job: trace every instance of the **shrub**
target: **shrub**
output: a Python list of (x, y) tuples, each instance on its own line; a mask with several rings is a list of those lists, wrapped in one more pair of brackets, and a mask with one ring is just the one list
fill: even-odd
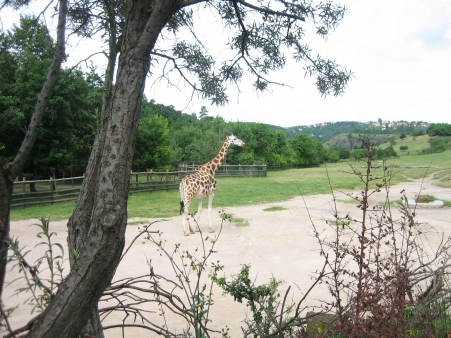
[[(326, 259), (328, 270), (322, 280), (328, 287), (331, 298), (324, 301), (324, 308), (329, 309), (336, 317), (335, 326), (331, 330), (336, 335), (340, 334), (349, 337), (400, 337), (408, 335), (415, 335), (425, 337), (442, 336), (448, 332), (449, 327), (443, 328), (441, 324), (450, 321), (444, 308), (448, 308), (450, 291), (444, 287), (448, 282), (446, 270), (449, 266), (450, 257), (448, 250), (451, 244), (450, 239), (439, 239), (439, 245), (430, 257), (425, 248), (426, 238), (421, 224), (415, 222), (415, 210), (411, 211), (407, 204), (402, 203), (397, 210), (393, 210), (389, 198), (389, 182), (393, 174), (385, 164), (383, 174), (377, 178), (371, 171), (372, 153), (375, 147), (369, 142), (365, 142), (367, 162), (366, 170), (350, 168), (365, 185), (358, 195), (346, 194), (360, 203), (356, 206), (362, 211), (358, 220), (348, 215), (341, 215), (338, 210), (334, 210), (334, 218), (326, 223), (342, 224), (343, 226), (330, 225), (334, 235), (327, 238), (312, 221), (316, 237), (321, 248), (321, 253)], [(386, 193), (386, 203), (382, 206), (371, 206), (368, 201), (370, 196), (383, 191)], [(401, 191), (401, 201), (407, 201), (404, 191)]]

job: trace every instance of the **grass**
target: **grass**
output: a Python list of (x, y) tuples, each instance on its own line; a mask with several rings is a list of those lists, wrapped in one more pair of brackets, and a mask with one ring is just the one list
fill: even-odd
[(352, 221), (330, 221), (331, 226), (332, 225), (345, 227), (343, 226), (349, 226), (351, 222)]
[[(422, 150), (427, 148), (431, 145), (428, 143), (429, 138), (428, 134), (416, 137), (408, 136), (403, 139), (396, 138), (396, 143), (393, 147), (397, 153), (401, 156), (406, 156), (411, 155), (420, 154)], [(385, 148), (390, 146), (390, 142), (386, 142), (388, 143), (381, 144), (381, 148)], [(400, 148), (402, 146), (406, 146), (409, 148), (405, 151), (401, 151)]]
[(341, 200), (343, 199), (337, 199), (338, 202), (341, 202), (345, 204), (356, 204), (356, 205), (361, 203), (361, 201), (359, 200), (354, 199), (350, 198), (352, 199)]
[(42, 216), (50, 216), (52, 221), (57, 221), (67, 219), (71, 216), (75, 206), (75, 201), (71, 202), (67, 202), (48, 205), (37, 206), (33, 206), (25, 208), (15, 209), (11, 210), (10, 217), (11, 221), (14, 221), (26, 219), (36, 219)]
[(286, 208), (279, 206), (275, 206), (271, 207), (263, 209), (263, 211), (267, 211), (269, 212), (276, 211), (287, 210)]
[(249, 222), (247, 220), (240, 218), (236, 218), (232, 216), (230, 220), (233, 223), (238, 227), (245, 227), (249, 226)]
[[(253, 205), (267, 203), (275, 203), (303, 195), (330, 194), (329, 179), (333, 189), (362, 189), (362, 184), (358, 177), (352, 174), (352, 170), (347, 162), (341, 162), (313, 168), (295, 169), (279, 171), (269, 171), (267, 178), (237, 177), (223, 177), (217, 178), (218, 183), (213, 207), (227, 207)], [(398, 158), (389, 160), (387, 164), (396, 164), (399, 168), (390, 169), (394, 175), (390, 182), (391, 185), (423, 177), (427, 174), (433, 174), (438, 180), (437, 185), (451, 188), (451, 181), (447, 179), (451, 174), (451, 150), (436, 154), (402, 156)], [(138, 193), (130, 195), (128, 203), (128, 217), (157, 218), (164, 218), (179, 215), (180, 205), (180, 199), (178, 190)], [(53, 220), (60, 220), (67, 219), (71, 216), (75, 202), (62, 203), (11, 210), (11, 221), (34, 218), (41, 216), (51, 215)], [(350, 162), (356, 170), (364, 170), (365, 162)], [(373, 177), (379, 177), (383, 175), (383, 169), (374, 169), (372, 173)], [(190, 212), (195, 212), (197, 208), (197, 202), (193, 202), (190, 207)], [(429, 165), (438, 167), (423, 168)], [(373, 180), (372, 184), (378, 182)]]

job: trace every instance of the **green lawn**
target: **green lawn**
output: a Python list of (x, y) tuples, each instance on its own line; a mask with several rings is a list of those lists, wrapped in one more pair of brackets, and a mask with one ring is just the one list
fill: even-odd
[[(411, 155), (420, 154), (422, 150), (427, 148), (431, 145), (428, 143), (429, 138), (428, 134), (416, 137), (408, 136), (403, 139), (396, 138), (396, 143), (393, 147), (398, 154), (398, 155), (403, 156)], [(390, 146), (390, 142), (388, 142), (380, 145), (383, 148)], [(409, 148), (405, 151), (401, 151), (400, 148), (402, 146), (406, 146)]]
[[(213, 205), (217, 207), (238, 206), (283, 201), (301, 195), (310, 195), (330, 193), (329, 179), (333, 189), (354, 189), (362, 187), (362, 183), (356, 176), (351, 174), (352, 170), (349, 164), (344, 163), (329, 164), (314, 168), (295, 169), (280, 171), (269, 171), (267, 178), (238, 178), (232, 177), (218, 178), (217, 190)], [(437, 154), (404, 156), (394, 159), (390, 159), (387, 163), (409, 168), (396, 168), (392, 169), (394, 176), (389, 183), (394, 184), (423, 177), (426, 173), (431, 174), (435, 172), (440, 186), (451, 187), (451, 182), (447, 179), (451, 174), (451, 150)], [(147, 193), (135, 193), (130, 196), (128, 206), (128, 216), (158, 218), (171, 217), (179, 214), (180, 204), (180, 199), (178, 190)], [(71, 215), (75, 202), (50, 205), (11, 210), (11, 220), (19, 220), (51, 215), (53, 220), (68, 219)], [(365, 162), (350, 162), (356, 171), (364, 171)], [(376, 169), (372, 171), (373, 177), (381, 177), (384, 169)], [(190, 209), (191, 213), (197, 210), (197, 202), (194, 202)], [(427, 169), (418, 167), (427, 165), (438, 166)], [(207, 208), (207, 199), (204, 199), (204, 208)]]

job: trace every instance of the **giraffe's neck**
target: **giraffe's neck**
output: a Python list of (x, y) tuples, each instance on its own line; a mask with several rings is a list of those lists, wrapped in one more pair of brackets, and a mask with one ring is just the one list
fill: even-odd
[(216, 156), (203, 166), (204, 167), (209, 170), (212, 174), (214, 176), (218, 169), (222, 164), (224, 160), (226, 154), (229, 147), (227, 140), (225, 140), (222, 145)]

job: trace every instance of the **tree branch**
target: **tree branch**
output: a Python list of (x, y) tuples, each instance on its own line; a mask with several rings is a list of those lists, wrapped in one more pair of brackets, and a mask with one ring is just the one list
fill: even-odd
[(18, 175), (22, 169), (30, 154), (40, 129), (42, 119), (48, 102), (56, 82), (61, 65), (65, 52), (65, 34), (67, 10), (67, 0), (60, 0), (60, 4), (57, 34), (57, 41), (54, 56), (45, 81), (37, 101), (27, 132), (20, 148), (9, 169), (10, 173), (14, 177)]
[(291, 14), (284, 12), (275, 11), (268, 8), (261, 7), (253, 5), (245, 1), (239, 0), (233, 0), (233, 3), (239, 3), (244, 6), (263, 13), (271, 15), (281, 16), (298, 20), (305, 22), (305, 18), (292, 14)]

